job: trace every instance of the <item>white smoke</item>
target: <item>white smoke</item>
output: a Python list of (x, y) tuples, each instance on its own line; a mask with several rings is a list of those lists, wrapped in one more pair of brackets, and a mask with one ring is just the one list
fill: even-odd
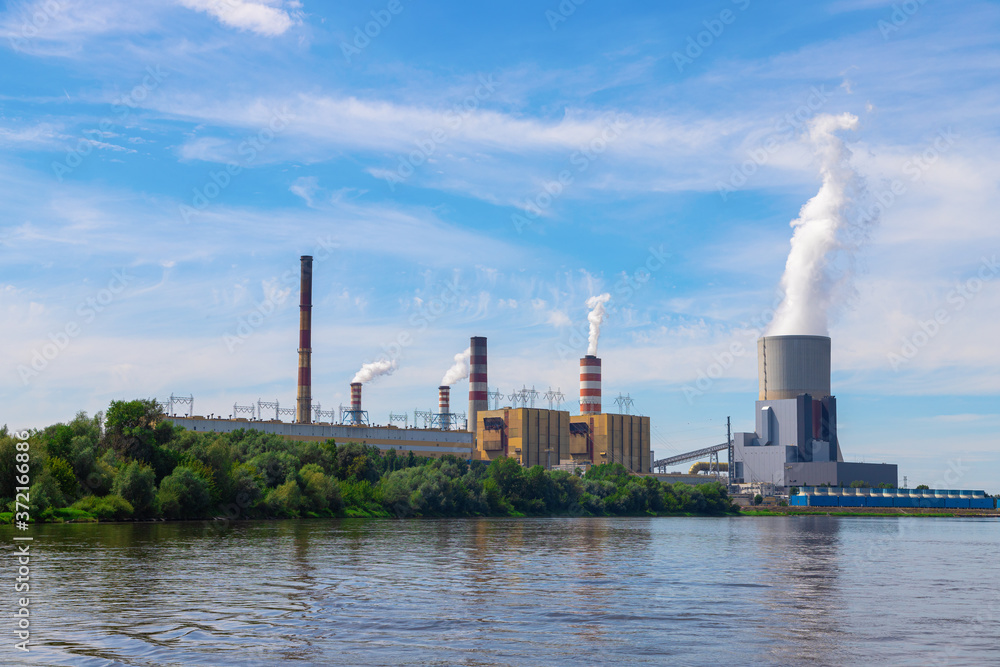
[(450, 386), (461, 380), (469, 377), (470, 371), (471, 347), (461, 353), (454, 355), (454, 363), (445, 374), (441, 382), (442, 387), (445, 385)]
[(784, 295), (767, 335), (828, 335), (832, 306), (845, 300), (845, 290), (850, 290), (855, 253), (879, 218), (874, 212), (862, 213), (862, 200), (866, 193), (864, 180), (850, 164), (851, 153), (836, 132), (840, 130), (856, 130), (859, 118), (851, 114), (845, 113), (837, 116), (825, 114), (817, 116), (809, 123), (809, 138), (820, 161), (822, 184), (817, 194), (802, 207), (798, 218), (789, 224), (795, 229), (781, 284)]
[(597, 351), (598, 343), (601, 332), (601, 326), (606, 314), (605, 305), (612, 297), (608, 292), (600, 295), (590, 297), (586, 302), (586, 306), (592, 310), (588, 315), (588, 320), (590, 325), (589, 338), (588, 355), (596, 355)]
[(378, 377), (390, 375), (397, 369), (397, 363), (395, 359), (381, 359), (374, 362), (364, 364), (354, 377), (351, 383), (367, 383)]

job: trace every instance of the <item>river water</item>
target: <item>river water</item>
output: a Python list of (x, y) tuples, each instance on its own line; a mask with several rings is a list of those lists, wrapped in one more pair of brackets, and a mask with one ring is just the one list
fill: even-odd
[[(994, 519), (803, 517), (600, 519), (311, 520), (278, 522), (45, 525), (32, 528), (31, 616), (32, 650), (27, 655), (4, 648), (2, 664), (63, 665), (517, 665), (676, 664), (743, 665), (850, 664), (977, 665), (1000, 664), (1000, 522)], [(15, 578), (12, 529), (0, 530), (8, 576)], [(14, 645), (14, 621), (4, 613), (8, 646)], [(11, 582), (6, 598), (9, 610), (16, 604)]]

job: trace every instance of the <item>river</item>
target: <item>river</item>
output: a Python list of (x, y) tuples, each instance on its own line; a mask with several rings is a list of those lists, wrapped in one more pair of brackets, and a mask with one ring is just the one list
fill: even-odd
[[(458, 519), (436, 520), (319, 520), (235, 523), (61, 524), (31, 528), (31, 653), (6, 651), (3, 664), (60, 665), (491, 665), (666, 664), (745, 665), (998, 664), (1000, 649), (1000, 521), (993, 519), (803, 517)], [(0, 528), (9, 577), (8, 608), (15, 609), (13, 529)], [(14, 619), (5, 613), (9, 647), (14, 645)]]

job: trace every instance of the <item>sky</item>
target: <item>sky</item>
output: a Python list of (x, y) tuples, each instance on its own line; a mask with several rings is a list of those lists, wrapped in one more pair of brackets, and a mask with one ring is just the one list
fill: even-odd
[[(778, 308), (795, 219), (823, 184), (823, 159), (810, 130), (828, 116), (856, 116), (853, 128), (837, 132), (859, 184), (855, 211), (878, 212), (872, 223), (832, 240), (828, 269), (838, 286), (827, 308), (842, 449), (847, 460), (898, 463), (901, 484), (1000, 491), (1000, 322), (999, 207), (1000, 5), (994, 2), (768, 2), (741, 0), (694, 3), (574, 1), (480, 3), (387, 1), (340, 3), (281, 0), (7, 1), (0, 17), (0, 374), (0, 424), (33, 429), (105, 409), (112, 399), (194, 397), (194, 414), (229, 416), (235, 406), (270, 400), (292, 408), (296, 390), (299, 256), (314, 255), (313, 397), (327, 411), (349, 403), (349, 382), (362, 365), (389, 356), (398, 368), (364, 387), (371, 422), (387, 424), (390, 414), (434, 409), (440, 379), (475, 335), (488, 337), (490, 391), (561, 389), (564, 407), (576, 412), (579, 360), (588, 347), (588, 298), (611, 293), (599, 343), (606, 410), (621, 393), (651, 419), (655, 458), (724, 442), (728, 416), (735, 430), (753, 431), (756, 390), (756, 341)], [(453, 387), (457, 411), (463, 411), (467, 380)]]

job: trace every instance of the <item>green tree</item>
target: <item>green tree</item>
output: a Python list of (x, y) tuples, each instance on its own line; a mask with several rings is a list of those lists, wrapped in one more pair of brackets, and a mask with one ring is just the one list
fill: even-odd
[(870, 484), (868, 482), (861, 480), (854, 480), (850, 485), (851, 488), (870, 488)]
[(185, 466), (178, 466), (172, 473), (161, 481), (157, 494), (157, 501), (164, 516), (175, 519), (182, 519), (201, 518), (206, 514), (211, 499), (208, 482), (200, 475), (190, 468)]
[(164, 414), (155, 399), (142, 399), (130, 401), (112, 401), (105, 416), (105, 439), (109, 446), (124, 457), (148, 463), (152, 462), (159, 444), (170, 440), (174, 430), (170, 423), (162, 420)]
[(64, 459), (56, 457), (57, 458), (50, 458), (46, 460), (46, 468), (57, 482), (64, 497), (68, 501), (74, 499), (77, 495), (78, 486), (76, 476), (72, 466)]
[(113, 494), (121, 497), (132, 505), (134, 512), (137, 516), (146, 516), (152, 512), (156, 497), (155, 474), (152, 468), (136, 461), (132, 461), (115, 476), (112, 488)]
[(303, 506), (306, 510), (316, 512), (327, 510), (335, 512), (340, 510), (343, 504), (339, 486), (336, 481), (325, 475), (321, 466), (315, 463), (311, 463), (303, 466), (299, 473), (302, 482), (301, 486)]
[(756, 494), (753, 499), (754, 506), (755, 505), (760, 505), (763, 503), (764, 499), (762, 495), (760, 494)]
[(30, 487), (29, 492), (30, 499), (29, 506), (32, 519), (38, 520), (48, 509), (63, 508), (67, 503), (57, 480), (48, 470), (44, 470)]
[(929, 486), (925, 484), (921, 484), (916, 487), (916, 490), (929, 490)]

